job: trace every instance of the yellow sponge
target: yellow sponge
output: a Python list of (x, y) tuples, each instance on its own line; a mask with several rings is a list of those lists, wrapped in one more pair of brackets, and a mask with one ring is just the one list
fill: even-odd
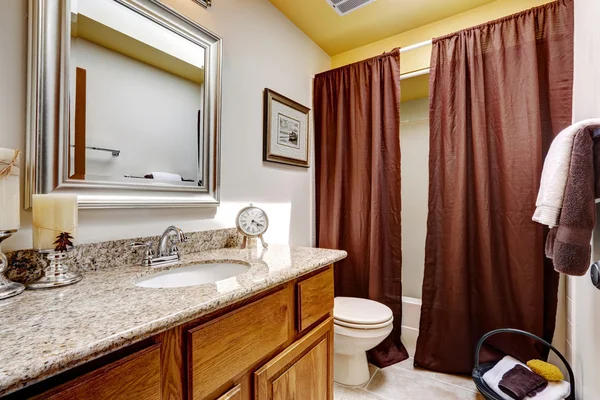
[(545, 362), (541, 360), (534, 359), (527, 362), (527, 365), (533, 372), (549, 381), (553, 382), (565, 380), (562, 373), (559, 368), (552, 364)]

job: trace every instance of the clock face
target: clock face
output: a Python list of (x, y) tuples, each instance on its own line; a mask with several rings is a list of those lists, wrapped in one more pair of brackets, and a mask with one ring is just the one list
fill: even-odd
[(266, 214), (262, 209), (255, 207), (248, 207), (243, 209), (238, 216), (237, 223), (239, 229), (247, 236), (258, 236), (263, 234), (267, 230), (268, 226), (268, 220)]

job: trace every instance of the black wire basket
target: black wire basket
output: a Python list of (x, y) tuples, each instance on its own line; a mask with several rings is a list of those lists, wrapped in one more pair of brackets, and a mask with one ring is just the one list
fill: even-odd
[(495, 366), (496, 362), (480, 364), (479, 361), (479, 356), (482, 345), (491, 336), (501, 333), (513, 333), (527, 336), (534, 339), (543, 344), (553, 351), (560, 359), (564, 364), (567, 370), (571, 387), (570, 395), (567, 398), (567, 400), (575, 400), (575, 381), (573, 372), (570, 365), (562, 354), (553, 346), (549, 343), (533, 334), (528, 332), (516, 329), (499, 329), (487, 333), (480, 339), (477, 345), (475, 353), (475, 365), (472, 372), (472, 377), (475, 384), (480, 393), (488, 400), (505, 400), (484, 382), (483, 377), (484, 374)]

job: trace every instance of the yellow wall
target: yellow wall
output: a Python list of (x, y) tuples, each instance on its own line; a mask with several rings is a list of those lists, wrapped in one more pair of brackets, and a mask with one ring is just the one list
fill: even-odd
[[(397, 47), (404, 47), (454, 32), (527, 9), (551, 2), (551, 0), (498, 0), (494, 2), (456, 15), (385, 39), (335, 55), (331, 59), (331, 69), (372, 57)], [(430, 61), (431, 45), (402, 54), (401, 72), (406, 73), (430, 67), (429, 66)]]

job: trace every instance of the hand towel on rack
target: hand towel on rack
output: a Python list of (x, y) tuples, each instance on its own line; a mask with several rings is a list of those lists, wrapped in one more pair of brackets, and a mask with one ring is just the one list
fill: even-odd
[(532, 219), (551, 228), (558, 225), (560, 213), (563, 206), (564, 197), (570, 163), (574, 137), (581, 128), (591, 125), (600, 125), (600, 119), (587, 119), (574, 124), (562, 130), (553, 141), (544, 162), (538, 195), (536, 202), (536, 209)]
[(599, 149), (598, 142), (600, 138), (594, 138), (594, 131), (600, 126), (600, 122), (596, 125), (589, 125), (580, 129), (575, 136), (573, 144), (572, 153), (564, 199), (558, 227), (554, 232), (548, 235), (546, 249), (551, 251), (555, 270), (568, 275), (581, 276), (586, 273), (590, 265), (591, 247), (590, 243), (596, 220), (596, 210), (595, 201), (599, 175), (595, 172), (600, 155), (595, 154)]

